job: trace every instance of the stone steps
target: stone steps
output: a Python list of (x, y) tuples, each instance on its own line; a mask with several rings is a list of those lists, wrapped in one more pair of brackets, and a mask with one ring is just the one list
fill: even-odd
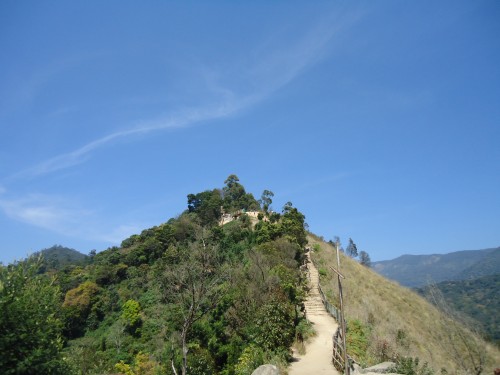
[(326, 310), (323, 304), (319, 290), (319, 273), (312, 262), (308, 262), (307, 267), (308, 267), (309, 291), (308, 296), (304, 304), (306, 311), (306, 315), (323, 316), (329, 316), (329, 314)]

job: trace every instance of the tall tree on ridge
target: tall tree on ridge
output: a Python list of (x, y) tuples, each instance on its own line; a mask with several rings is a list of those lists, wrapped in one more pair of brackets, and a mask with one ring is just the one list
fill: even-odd
[(368, 253), (364, 251), (360, 251), (360, 264), (361, 264), (367, 267), (371, 267), (371, 259)]
[(274, 197), (274, 193), (273, 192), (268, 190), (264, 190), (259, 201), (260, 204), (263, 211), (267, 214), (271, 204), (272, 204), (272, 197)]
[(356, 244), (355, 244), (351, 238), (349, 238), (349, 243), (346, 249), (346, 252), (350, 257), (355, 258), (358, 256), (358, 252)]

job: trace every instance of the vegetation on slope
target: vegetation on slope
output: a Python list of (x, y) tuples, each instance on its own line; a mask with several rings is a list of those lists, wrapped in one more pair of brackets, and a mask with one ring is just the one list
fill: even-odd
[[(343, 282), (344, 302), (348, 324), (348, 341), (352, 341), (348, 351), (361, 365), (370, 365), (390, 359), (399, 362), (403, 365), (411, 363), (407, 358), (418, 358), (421, 368), (433, 368), (436, 372), (442, 369), (451, 374), (483, 373), (492, 373), (494, 367), (498, 367), (499, 350), (486, 342), (446, 314), (442, 313), (423, 298), (412, 291), (386, 279), (370, 269), (360, 264), (341, 252), (341, 271), (346, 277)], [(338, 305), (338, 288), (335, 273), (329, 268), (337, 266), (335, 251), (332, 246), (311, 235), (308, 239), (314, 250), (312, 255), (319, 267), (322, 286), (331, 302)]]
[(15, 374), (64, 374), (69, 370), (61, 352), (63, 341), (62, 333), (63, 319), (60, 307), (60, 296), (59, 289), (55, 287), (49, 277), (37, 274), (42, 264), (40, 258), (33, 258), (28, 261), (20, 263), (16, 265), (0, 266), (0, 365), (1, 373), (6, 375)]
[[(9, 348), (20, 355), (7, 358), (3, 355), (0, 364), (3, 373), (100, 374), (106, 373), (139, 374), (248, 374), (264, 361), (283, 365), (289, 357), (289, 349), (303, 323), (301, 308), (304, 297), (304, 281), (299, 267), (303, 260), (303, 250), (306, 240), (304, 217), (291, 203), (287, 203), (280, 214), (268, 212), (272, 193), (264, 192), (261, 204), (245, 190), (235, 175), (230, 175), (223, 188), (188, 195), (188, 209), (178, 217), (125, 239), (120, 246), (108, 249), (92, 256), (88, 264), (69, 265), (56, 272), (24, 276), (23, 269), (31, 261), (0, 268), (0, 346), (3, 353)], [(257, 222), (241, 212), (262, 207), (263, 211)], [(218, 225), (223, 212), (233, 214), (237, 219), (223, 226)], [(36, 284), (41, 286), (36, 297), (47, 301), (43, 308), (33, 302)], [(15, 339), (30, 337), (25, 342)], [(41, 324), (45, 329), (36, 331)]]
[(484, 333), (487, 339), (491, 340), (500, 346), (500, 272), (499, 274), (486, 276), (470, 280), (452, 281), (441, 282), (432, 286), (417, 289), (417, 292), (427, 298), (432, 302), (436, 292), (433, 289), (437, 288), (444, 301), (455, 310), (465, 314), (475, 320), (470, 324), (480, 325), (480, 331)]
[(488, 252), (488, 255), (464, 270), (462, 271), (461, 276), (458, 280), (465, 279), (471, 279), (491, 275), (500, 274), (500, 247)]

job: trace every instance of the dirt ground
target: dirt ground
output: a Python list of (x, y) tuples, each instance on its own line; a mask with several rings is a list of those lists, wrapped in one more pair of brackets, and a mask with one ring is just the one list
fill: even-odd
[(332, 335), (336, 330), (338, 325), (335, 319), (328, 314), (321, 301), (318, 288), (318, 272), (312, 262), (308, 262), (308, 266), (310, 278), (310, 292), (305, 304), (307, 318), (312, 322), (317, 335), (306, 343), (306, 352), (303, 356), (294, 351), (293, 360), (288, 370), (288, 375), (293, 375), (312, 374), (317, 375), (330, 374), (339, 374), (332, 364), (332, 352), (333, 348)]

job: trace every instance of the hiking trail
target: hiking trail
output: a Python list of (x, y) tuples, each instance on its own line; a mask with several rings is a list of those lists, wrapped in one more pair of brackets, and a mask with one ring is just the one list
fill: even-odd
[(292, 362), (288, 370), (288, 375), (299, 375), (312, 374), (317, 375), (330, 374), (339, 374), (332, 364), (332, 358), (333, 344), (332, 337), (338, 326), (336, 320), (328, 313), (323, 304), (319, 292), (319, 275), (318, 271), (310, 259), (310, 250), (307, 254), (307, 265), (309, 276), (309, 292), (305, 302), (306, 316), (313, 326), (317, 334), (305, 343), (306, 352), (303, 356), (294, 350)]

